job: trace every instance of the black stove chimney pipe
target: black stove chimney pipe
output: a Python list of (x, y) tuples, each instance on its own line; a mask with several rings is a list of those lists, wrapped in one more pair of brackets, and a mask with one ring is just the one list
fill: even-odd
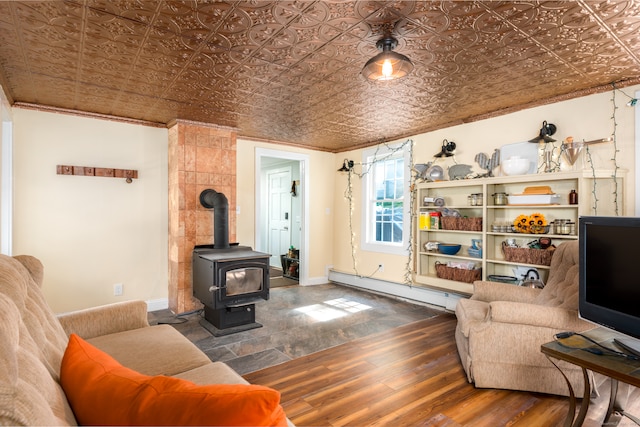
[(214, 220), (213, 224), (214, 230), (214, 249), (226, 249), (230, 248), (228, 226), (228, 201), (225, 195), (212, 189), (205, 189), (200, 195), (200, 202), (202, 206), (208, 209), (214, 209)]

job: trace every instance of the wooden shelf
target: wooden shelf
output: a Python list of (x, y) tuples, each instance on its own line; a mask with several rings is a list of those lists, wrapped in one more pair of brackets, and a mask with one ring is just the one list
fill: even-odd
[[(578, 219), (582, 215), (593, 215), (594, 179), (597, 179), (598, 197), (603, 200), (612, 192), (613, 174), (609, 171), (580, 171), (576, 172), (541, 173), (525, 175), (481, 178), (450, 181), (427, 182), (416, 185), (415, 252), (414, 280), (417, 284), (460, 293), (471, 293), (473, 285), (440, 278), (436, 276), (435, 263), (450, 261), (476, 262), (476, 268), (481, 268), (484, 281), (493, 274), (513, 276), (515, 267), (537, 268), (545, 281), (550, 266), (511, 262), (504, 260), (502, 252), (502, 241), (513, 238), (522, 248), (535, 239), (549, 237), (556, 246), (564, 242), (577, 240)], [(492, 224), (511, 224), (519, 214), (531, 215), (536, 212), (542, 213), (549, 223), (557, 219), (569, 219), (575, 223), (576, 234), (532, 234), (492, 231)], [(437, 211), (442, 208), (455, 209), (468, 218), (482, 217), (482, 229), (478, 231), (431, 229), (420, 229), (420, 213)], [(492, 195), (496, 193), (521, 194), (527, 186), (547, 185), (561, 197), (561, 205), (495, 205)], [(424, 250), (424, 244), (429, 241), (433, 242), (461, 244), (459, 255), (449, 256)], [(480, 239), (483, 246), (482, 259), (466, 256), (473, 239)], [(422, 203), (425, 198), (432, 199), (438, 197), (443, 198), (446, 204), (442, 207)], [(568, 204), (568, 195), (574, 188), (579, 194), (579, 205)], [(597, 215), (611, 215), (612, 206), (601, 202)], [(469, 195), (482, 193), (481, 205), (470, 205)], [(624, 173), (616, 176), (619, 188), (624, 188)]]

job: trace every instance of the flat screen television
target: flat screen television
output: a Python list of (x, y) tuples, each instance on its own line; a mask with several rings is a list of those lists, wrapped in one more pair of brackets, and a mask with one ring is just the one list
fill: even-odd
[(629, 217), (583, 216), (579, 220), (579, 313), (580, 317), (640, 340), (640, 218)]

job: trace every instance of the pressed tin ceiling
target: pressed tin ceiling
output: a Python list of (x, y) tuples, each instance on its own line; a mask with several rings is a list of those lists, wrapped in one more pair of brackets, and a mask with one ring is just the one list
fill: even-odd
[[(562, 99), (611, 89), (640, 83), (640, 3), (636, 1), (338, 1), (242, 1), (74, 0), (70, 1), (0, 1), (0, 82), (11, 103), (20, 106), (75, 110), (165, 125), (177, 119), (195, 121), (236, 128), (241, 137), (281, 142), (321, 150), (339, 152)], [(395, 51), (410, 57), (416, 68), (403, 80), (381, 83), (369, 82), (359, 73), (366, 61), (378, 52), (375, 45), (389, 27), (399, 42)]]

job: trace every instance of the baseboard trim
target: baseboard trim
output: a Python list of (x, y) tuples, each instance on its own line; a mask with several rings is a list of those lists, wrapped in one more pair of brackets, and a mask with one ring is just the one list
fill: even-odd
[(317, 285), (326, 284), (330, 281), (328, 277), (324, 276), (320, 277), (309, 278), (304, 284), (300, 284), (303, 286), (312, 285)]
[(149, 312), (161, 310), (166, 309), (168, 309), (169, 305), (168, 302), (168, 298), (164, 298), (160, 299), (148, 300), (146, 301), (147, 305), (147, 311)]
[(443, 308), (448, 311), (454, 312), (458, 301), (464, 297), (457, 294), (414, 286), (383, 280), (356, 276), (351, 274), (330, 270), (328, 280), (338, 283), (404, 299)]
[[(350, 274), (340, 272), (333, 270), (328, 270), (329, 277), (323, 276), (310, 278), (300, 286), (308, 286), (321, 285), (330, 282), (335, 282), (387, 295), (394, 296), (418, 302), (445, 308), (447, 310), (454, 311), (458, 300), (464, 297), (460, 295), (417, 287), (378, 279), (360, 277)], [(147, 312), (169, 309), (168, 297), (159, 299), (147, 300)]]

